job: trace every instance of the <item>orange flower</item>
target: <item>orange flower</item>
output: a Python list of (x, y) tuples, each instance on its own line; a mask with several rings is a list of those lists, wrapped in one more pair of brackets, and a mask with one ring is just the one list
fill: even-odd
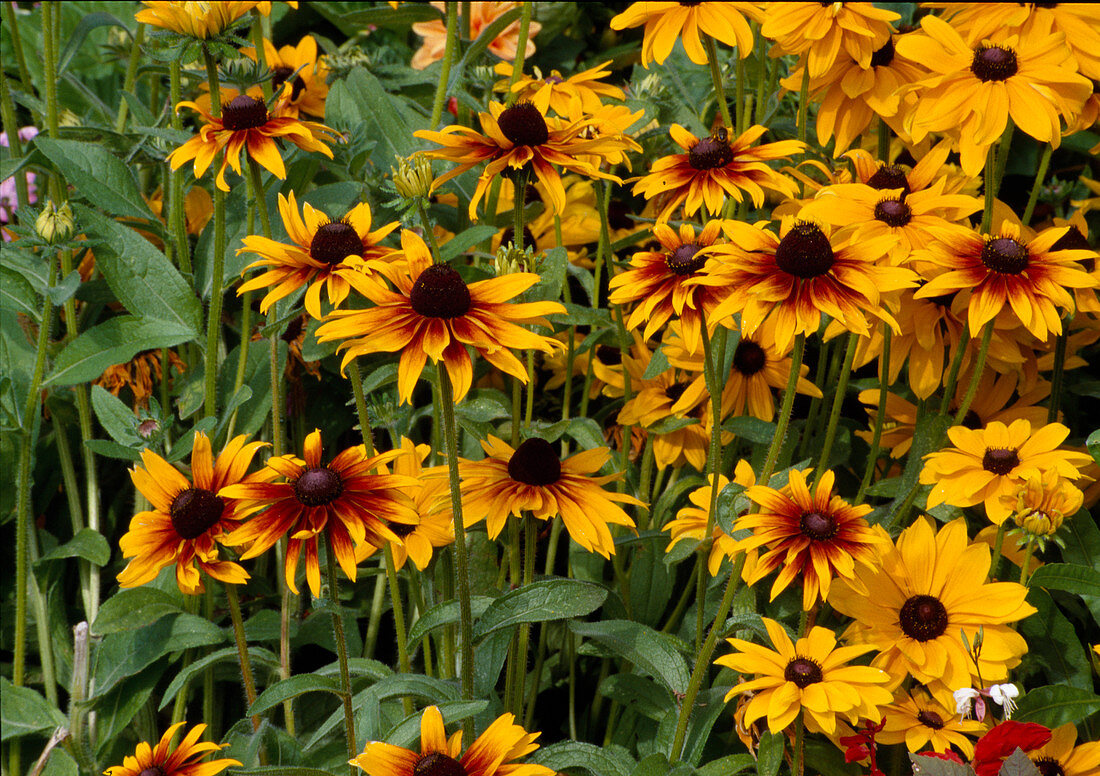
[[(446, 29), (442, 18), (427, 22), (417, 22), (412, 25), (412, 30), (424, 39), (422, 46), (415, 54), (411, 62), (413, 68), (420, 70), (443, 58), (446, 45)], [(519, 2), (476, 2), (470, 4), (471, 9), (470, 28), (472, 39), (477, 40), (485, 28), (509, 11), (520, 6)], [(488, 46), (489, 52), (502, 59), (513, 61), (517, 53), (519, 38), (519, 21), (517, 20), (500, 32)], [(535, 51), (533, 39), (541, 28), (541, 23), (531, 20), (525, 50), (525, 57), (531, 57)], [(445, 8), (445, 2), (431, 2), (432, 6), (443, 12)]]

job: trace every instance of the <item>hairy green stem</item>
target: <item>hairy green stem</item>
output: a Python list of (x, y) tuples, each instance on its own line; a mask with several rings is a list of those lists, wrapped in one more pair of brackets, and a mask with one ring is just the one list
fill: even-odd
[[(515, 103), (518, 93), (511, 90), (522, 76), (523, 69), (528, 43), (528, 38), (533, 9), (533, 4), (530, 0), (526, 0), (522, 5), (517, 41), (516, 53), (513, 63), (513, 68), (508, 87), (505, 104), (509, 106)], [(516, 196), (522, 198), (521, 194)]]
[[(13, 100), (11, 95), (7, 76), (0, 70), (0, 121), (9, 140), (9, 150), (12, 158), (20, 158), (25, 154), (18, 132), (19, 128)], [(26, 172), (20, 172), (15, 177), (16, 194), (20, 207), (29, 203), (29, 190)]]
[[(242, 674), (242, 682), (248, 706), (252, 707), (257, 697), (256, 686), (249, 655), (238, 593), (235, 584), (225, 584), (224, 588), (233, 626), (234, 638), (238, 654), (238, 659)], [(251, 721), (253, 732), (258, 731), (261, 723), (261, 717), (253, 714)]]
[(12, 40), (12, 52), (16, 61), (20, 84), (26, 93), (32, 94), (32, 81), (27, 66), (15, 12), (16, 2), (4, 2), (5, 22)]
[[(392, 548), (387, 541), (383, 547), (385, 569), (390, 591), (390, 597), (394, 615), (394, 620), (400, 673), (411, 674), (411, 667), (408, 648), (406, 621)], [(406, 716), (411, 715), (413, 711), (412, 697), (406, 694), (402, 697), (403, 709)]]
[[(710, 35), (702, 35), (707, 54), (708, 63), (714, 88), (719, 111), (723, 121), (723, 125), (731, 131), (736, 131), (736, 126), (732, 119), (727, 102), (718, 59), (716, 44)], [(740, 81), (737, 87), (740, 88)]]
[(952, 358), (944, 385), (944, 391), (938, 412), (942, 415), (947, 414), (951, 402), (954, 398), (963, 359), (968, 348), (968, 342), (970, 337), (969, 320), (967, 319), (964, 323), (959, 339), (956, 351)]
[(699, 649), (704, 638), (705, 620), (704, 603), (708, 575), (701, 572), (707, 567), (708, 550), (707, 546), (715, 525), (719, 490), (721, 459), (720, 439), (721, 433), (721, 419), (720, 415), (721, 395), (707, 322), (705, 316), (700, 325), (700, 331), (704, 354), (704, 377), (710, 401), (711, 417), (711, 426), (707, 462), (708, 476), (710, 480), (710, 491), (707, 514), (707, 521), (702, 540), (698, 548), (696, 565), (701, 568), (697, 578), (696, 600), (698, 605), (694, 648)]
[(777, 422), (776, 432), (768, 450), (761, 476), (756, 482), (766, 487), (774, 471), (788, 428), (803, 357), (805, 342), (805, 334), (798, 333), (795, 338), (791, 356), (791, 365)]
[(450, 74), (458, 45), (458, 16), (455, 2), (446, 2), (446, 41), (440, 76), (436, 91), (434, 96), (429, 128), (433, 130), (438, 128), (442, 115), (446, 98), (446, 91), (450, 78)]
[(879, 396), (879, 402), (876, 412), (874, 429), (866, 468), (855, 500), (855, 504), (861, 504), (864, 496), (871, 483), (879, 455), (883, 428), (885, 419), (889, 382), (890, 355), (892, 335), (892, 330), (888, 323), (882, 322), (883, 340), (882, 351), (880, 355)]
[[(213, 192), (213, 222), (214, 235), (212, 281), (207, 323), (204, 382), (204, 417), (217, 417), (217, 372), (223, 300), (224, 274), (224, 256), (226, 248), (226, 226), (225, 193), (215, 185)], [(217, 65), (210, 50), (204, 45), (203, 49), (211, 100), (211, 115), (217, 119), (221, 112)], [(249, 156), (250, 165), (254, 163)], [(219, 155), (224, 155), (224, 149)]]
[[(341, 696), (343, 711), (346, 749), (349, 760), (355, 758), (357, 751), (357, 744), (352, 703), (352, 691), (346, 638), (342, 611), (340, 602), (336, 560), (330, 535), (326, 530), (325, 537), (327, 582), (331, 609), (332, 621), (339, 665), (341, 684)], [(357, 773), (355, 766), (351, 765), (348, 769), (353, 776)]]
[(131, 48), (122, 90), (124, 94), (120, 99), (115, 125), (115, 131), (119, 133), (123, 132), (128, 115), (129, 103), (125, 97), (125, 93), (133, 93), (141, 51), (141, 47), (145, 37), (146, 27), (144, 23), (138, 23), (137, 27), (132, 39)]
[(1068, 342), (1068, 328), (1071, 317), (1062, 322), (1063, 330), (1056, 337), (1054, 353), (1053, 369), (1051, 379), (1050, 403), (1048, 409), (1047, 423), (1057, 422), (1063, 390), (1065, 366)]
[(1044, 148), (1036, 174), (1024, 212), (1021, 218), (1021, 222), (1024, 226), (1028, 226), (1034, 213), (1046, 174), (1050, 164), (1053, 151), (1053, 147), (1048, 143)]
[(982, 340), (973, 367), (972, 375), (965, 395), (953, 419), (953, 425), (960, 425), (968, 413), (980, 383), (986, 360), (994, 328), (994, 321), (990, 320), (983, 329)]
[(817, 483), (828, 466), (829, 458), (834, 441), (841, 409), (845, 396), (859, 338), (857, 334), (850, 333), (833, 400), (826, 430), (826, 434), (824, 442), (813, 477), (813, 483)]

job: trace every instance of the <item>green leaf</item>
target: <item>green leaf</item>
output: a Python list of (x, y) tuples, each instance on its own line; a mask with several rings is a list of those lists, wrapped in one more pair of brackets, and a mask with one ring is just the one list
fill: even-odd
[(1100, 429), (1093, 430), (1086, 440), (1086, 447), (1096, 463), (1100, 464)]
[(3, 702), (0, 706), (0, 718), (2, 722), (0, 740), (6, 741), (10, 739), (50, 730), (66, 724), (66, 718), (42, 696), (31, 688), (17, 687), (6, 677), (0, 677), (0, 686)]
[(1100, 527), (1087, 510), (1081, 509), (1074, 516), (1065, 521), (1062, 536), (1065, 542), (1062, 554), (1063, 560), (1068, 563), (1078, 564), (1090, 568), (1100, 568)]
[(658, 347), (652, 354), (651, 358), (643, 375), (643, 380), (652, 380), (669, 369), (669, 363), (662, 347)]
[(143, 199), (131, 171), (124, 162), (100, 144), (73, 140), (62, 140), (39, 136), (34, 141), (36, 146), (87, 201), (113, 215), (156, 220)]
[(129, 461), (137, 461), (141, 460), (141, 454), (137, 449), (108, 440), (100, 439), (85, 440), (85, 447), (96, 455), (103, 457)]
[(182, 609), (176, 599), (167, 593), (149, 586), (124, 589), (104, 601), (100, 608), (91, 628), (92, 635), (100, 636), (115, 633), (130, 631), (150, 625), (166, 615), (182, 613)]
[(1049, 594), (1039, 588), (1032, 587), (1028, 592), (1026, 601), (1036, 607), (1037, 611), (1020, 622), (1019, 629), (1029, 646), (1029, 655), (1043, 666), (1047, 680), (1054, 683), (1086, 689), (1092, 689), (1091, 669), (1087, 655), (1074, 626), (1062, 613)]
[[(222, 662), (236, 662), (238, 658), (238, 653), (235, 646), (217, 650), (176, 671), (172, 681), (164, 692), (160, 702), (159, 709), (164, 709), (195, 675), (200, 674), (209, 666)], [(249, 648), (249, 655), (254, 666), (262, 666), (275, 671), (279, 666), (279, 657), (269, 650), (254, 646)]]
[(66, 71), (71, 61), (91, 30), (103, 26), (117, 26), (126, 29), (126, 25), (112, 14), (103, 12), (82, 13), (80, 21), (67, 37), (67, 42), (58, 60), (57, 71), (60, 75)]
[(1030, 758), (1020, 747), (1018, 747), (1004, 760), (997, 776), (1041, 776), (1040, 770)]
[(692, 425), (696, 425), (700, 422), (698, 418), (678, 418), (674, 416), (669, 416), (646, 428), (648, 433), (660, 435), (669, 433)]
[[(458, 622), (460, 618), (458, 601), (452, 600), (433, 606), (422, 614), (413, 624), (409, 630), (407, 638), (408, 644), (413, 645), (434, 630), (445, 625)], [(471, 613), (475, 620), (479, 618), (494, 599), (490, 597), (474, 595), (471, 599)]]
[(629, 575), (630, 597), (634, 604), (633, 617), (638, 621), (654, 627), (659, 623), (675, 587), (673, 577), (664, 561), (664, 551), (668, 542), (668, 534), (659, 533), (642, 536), (632, 556)]
[(1090, 715), (1100, 710), (1100, 697), (1087, 689), (1057, 685), (1049, 685), (1028, 691), (1020, 700), (1013, 718), (1018, 721), (1039, 723), (1052, 729), (1066, 723), (1078, 723)]
[(21, 273), (17, 272), (6, 265), (0, 265), (0, 307), (19, 313), (26, 314), (36, 322), (40, 320), (41, 315), (40, 310), (35, 304), (39, 297), (31, 285)]
[(63, 305), (66, 301), (74, 296), (82, 282), (79, 271), (74, 269), (61, 281), (47, 290), (47, 292), (53, 304), (58, 306)]
[(266, 688), (249, 708), (247, 714), (251, 716), (262, 714), (286, 700), (294, 698), (307, 692), (321, 691), (343, 696), (339, 680), (334, 678), (310, 673), (311, 674), (299, 674), (278, 682)]
[(710, 762), (696, 769), (697, 776), (731, 776), (754, 767), (757, 761), (749, 754), (733, 754)]
[(569, 262), (566, 248), (560, 246), (547, 250), (538, 266), (538, 272), (540, 279), (524, 296), (524, 300), (557, 301), (561, 295), (566, 276), (566, 267)]
[(366, 7), (358, 3), (317, 2), (310, 2), (310, 8), (315, 10), (348, 35), (352, 36), (371, 26), (408, 28), (415, 22), (438, 20), (442, 18), (439, 10), (428, 4), (419, 4), (407, 3), (394, 8), (388, 6)]
[(599, 426), (591, 417), (574, 417), (568, 421), (565, 433), (577, 442), (580, 450), (590, 450), (607, 446)]
[(551, 579), (534, 582), (508, 592), (492, 602), (475, 625), (472, 636), (477, 642), (492, 632), (524, 623), (542, 622), (584, 616), (599, 608), (607, 597), (608, 590), (597, 585), (573, 579)]
[(630, 776), (635, 766), (628, 756), (616, 756), (612, 751), (588, 743), (572, 741), (564, 741), (542, 747), (527, 757), (527, 762), (542, 765), (558, 772), (568, 769), (582, 769), (595, 776)]
[(942, 759), (928, 755), (909, 753), (909, 758), (912, 765), (913, 776), (974, 776), (974, 770), (969, 766), (964, 764)]
[(495, 235), (498, 230), (495, 226), (482, 224), (470, 227), (454, 236), (444, 245), (440, 247), (440, 254), (442, 261), (448, 262), (459, 256), (471, 248)]
[(100, 376), (108, 367), (129, 361), (140, 351), (174, 346), (191, 340), (197, 335), (192, 329), (174, 322), (149, 318), (141, 319), (130, 316), (112, 318), (89, 329), (65, 346), (54, 363), (53, 370), (43, 387), (72, 385), (90, 381)]
[(782, 733), (774, 734), (766, 731), (761, 734), (757, 758), (757, 776), (776, 776), (783, 761), (783, 752), (786, 739)]
[(899, 494), (891, 504), (884, 523), (892, 525), (909, 491), (918, 486), (920, 472), (924, 466), (923, 456), (931, 452), (938, 450), (951, 423), (951, 419), (935, 414), (929, 414), (919, 420), (915, 428), (912, 446), (907, 458), (907, 462), (900, 479), (897, 492)]
[(667, 693), (652, 680), (639, 674), (631, 673), (620, 673), (609, 676), (598, 684), (597, 689), (599, 693), (636, 713), (658, 722), (671, 712), (675, 711), (675, 707)]
[(326, 120), (330, 125), (342, 129), (354, 129), (359, 124), (367, 136), (378, 141), (370, 155), (374, 163), (382, 169), (388, 169), (394, 162), (396, 156), (407, 157), (416, 149), (408, 114), (408, 108), (400, 99), (388, 94), (376, 78), (363, 67), (355, 67), (344, 80), (338, 80), (331, 85), (326, 102)]
[(570, 629), (578, 635), (596, 640), (633, 664), (640, 670), (656, 678), (675, 696), (683, 695), (686, 691), (689, 678), (686, 662), (674, 639), (639, 623), (623, 620), (607, 620), (593, 623), (579, 622), (569, 622)]
[(1028, 586), (1059, 590), (1084, 596), (1100, 596), (1100, 570), (1067, 563), (1054, 563), (1045, 565), (1035, 570), (1029, 581)]
[(163, 656), (189, 648), (223, 643), (226, 639), (226, 633), (206, 619), (193, 615), (181, 613), (160, 618), (156, 623), (140, 629), (121, 633), (113, 633), (104, 638), (97, 652), (95, 676), (97, 693), (105, 693), (121, 680), (140, 671)]
[[(474, 701), (449, 701), (436, 704), (446, 724), (453, 724), (469, 718), (484, 711), (489, 705), (488, 701), (482, 700)], [(420, 738), (422, 712), (417, 712), (407, 717), (390, 731), (386, 738), (389, 743), (399, 746), (408, 747)]]
[(723, 429), (731, 432), (745, 440), (757, 444), (771, 444), (777, 429), (777, 424), (749, 416), (741, 416), (729, 419), (723, 425)]
[(130, 446), (141, 441), (137, 434), (138, 421), (132, 409), (119, 399), (101, 386), (93, 385), (91, 392), (91, 402), (97, 418), (102, 426), (113, 439), (120, 444)]
[(36, 561), (36, 565), (53, 560), (76, 557), (83, 558), (100, 567), (104, 566), (109, 562), (111, 551), (110, 546), (102, 534), (90, 528), (82, 528), (72, 539), (43, 555)]
[(202, 304), (192, 289), (165, 255), (135, 231), (88, 208), (79, 205), (75, 208), (79, 221), (104, 241), (96, 247), (96, 265), (120, 301), (129, 312), (145, 318), (161, 319), (197, 336), (203, 329), (204, 314)]

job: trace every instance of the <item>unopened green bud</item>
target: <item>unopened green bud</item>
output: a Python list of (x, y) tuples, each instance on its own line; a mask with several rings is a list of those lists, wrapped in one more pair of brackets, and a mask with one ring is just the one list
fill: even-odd
[(415, 154), (409, 158), (397, 157), (398, 168), (391, 168), (392, 179), (399, 194), (406, 199), (424, 198), (428, 196), (434, 177), (431, 166), (430, 160), (423, 156)]
[(74, 222), (71, 208), (67, 202), (58, 207), (51, 200), (47, 200), (35, 223), (36, 232), (45, 241), (51, 243), (63, 241), (67, 239), (73, 234)]

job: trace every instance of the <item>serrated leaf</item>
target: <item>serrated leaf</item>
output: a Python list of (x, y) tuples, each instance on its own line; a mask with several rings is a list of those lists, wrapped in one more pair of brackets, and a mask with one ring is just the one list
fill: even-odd
[(1018, 704), (1013, 719), (1023, 722), (1033, 722), (1044, 725), (1052, 729), (1069, 722), (1077, 723), (1094, 713), (1100, 710), (1100, 697), (1089, 690), (1061, 685), (1049, 685), (1030, 690), (1023, 695)]
[(474, 626), (473, 635), (474, 641), (480, 641), (492, 632), (524, 623), (542, 622), (583, 616), (594, 611), (602, 605), (609, 592), (603, 587), (583, 581), (568, 579), (550, 579), (537, 581), (508, 592), (492, 602)]
[(569, 628), (578, 635), (596, 640), (633, 664), (639, 669), (657, 679), (676, 697), (686, 693), (689, 676), (686, 662), (674, 639), (639, 623), (625, 620), (606, 620), (598, 622), (569, 622)]
[[(172, 681), (164, 692), (160, 704), (159, 708), (164, 709), (194, 676), (201, 674), (209, 666), (222, 662), (235, 662), (239, 659), (236, 646), (217, 650), (199, 659), (180, 669), (175, 673)], [(248, 648), (248, 653), (254, 667), (262, 666), (271, 670), (277, 669), (279, 665), (279, 657), (269, 650), (253, 646)]]
[(544, 766), (558, 772), (568, 769), (581, 769), (595, 776), (631, 776), (635, 763), (625, 756), (618, 757), (609, 750), (588, 743), (572, 741), (565, 741), (545, 746), (540, 748), (526, 758), (528, 762)]
[(774, 438), (777, 428), (776, 424), (749, 416), (741, 416), (728, 419), (723, 425), (723, 429), (731, 432), (745, 440), (757, 444), (770, 444)]
[(131, 316), (120, 316), (101, 323), (82, 333), (64, 347), (54, 363), (52, 372), (42, 387), (72, 385), (90, 381), (100, 376), (108, 367), (129, 361), (140, 351), (174, 346), (189, 341), (195, 337), (195, 332), (186, 326), (165, 320), (141, 319)]
[(998, 774), (998, 776), (1042, 776), (1036, 765), (1020, 747), (1017, 747), (1003, 762)]
[(100, 144), (73, 140), (53, 139), (39, 135), (34, 141), (36, 146), (87, 201), (113, 215), (152, 220), (156, 220), (141, 195), (134, 177), (124, 162)]
[(1085, 596), (1100, 596), (1100, 570), (1067, 563), (1051, 563), (1038, 568), (1032, 575), (1027, 586), (1058, 590)]
[(193, 615), (182, 613), (160, 618), (156, 623), (137, 630), (111, 634), (105, 637), (97, 651), (95, 676), (97, 693), (105, 693), (125, 677), (135, 674), (165, 655), (189, 648), (222, 643), (226, 640), (226, 633), (206, 619)]
[[(410, 645), (419, 641), (430, 632), (445, 625), (458, 622), (460, 618), (459, 601), (453, 600), (438, 604), (425, 611), (413, 624), (409, 630), (407, 639)], [(471, 613), (475, 620), (481, 617), (485, 610), (494, 599), (490, 597), (474, 595), (471, 599)]]
[(132, 446), (134, 442), (140, 441), (136, 434), (138, 422), (133, 410), (117, 397), (99, 385), (93, 385), (91, 392), (91, 402), (97, 418), (102, 426), (113, 439), (121, 445)]
[(298, 674), (276, 683), (265, 689), (247, 711), (247, 715), (259, 715), (280, 704), (284, 701), (298, 696), (308, 692), (327, 692), (340, 696), (344, 695), (341, 689), (339, 680), (331, 677), (314, 674)]
[(16, 687), (7, 677), (0, 677), (0, 688), (4, 702), (0, 706), (0, 718), (2, 722), (0, 740), (6, 741), (10, 739), (50, 730), (66, 724), (66, 718), (42, 696), (31, 688), (25, 687)]
[(110, 558), (111, 551), (110, 546), (104, 536), (91, 528), (82, 528), (72, 539), (44, 554), (36, 561), (36, 565), (48, 561), (76, 557), (83, 558), (101, 567), (106, 565)]
[[(445, 724), (453, 724), (469, 718), (484, 711), (488, 706), (488, 701), (480, 700), (473, 701), (452, 701), (442, 702), (437, 705)], [(408, 747), (420, 738), (422, 713), (418, 712), (406, 718), (389, 732), (385, 739), (390, 743), (399, 746)]]
[(167, 593), (152, 587), (145, 586), (129, 589), (124, 589), (104, 601), (91, 628), (91, 633), (98, 636), (133, 630), (150, 625), (165, 615), (182, 613), (182, 609), (177, 601)]

